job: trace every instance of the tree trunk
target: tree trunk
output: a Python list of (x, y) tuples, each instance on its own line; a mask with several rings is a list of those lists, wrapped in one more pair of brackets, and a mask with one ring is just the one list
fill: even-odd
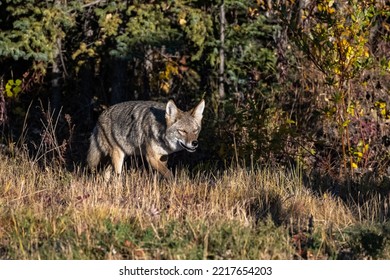
[[(53, 53), (53, 59), (51, 77), (51, 97), (49, 109), (50, 109), (50, 113), (53, 117), (54, 121), (56, 119), (61, 109), (62, 102), (61, 97), (61, 86), (60, 81), (62, 74), (60, 67), (61, 67), (61, 63), (62, 39), (57, 36)], [(62, 5), (60, 0), (54, 0), (54, 6), (59, 7)]]
[(54, 52), (54, 60), (52, 64), (51, 79), (51, 91), (50, 110), (51, 110), (50, 114), (52, 114), (54, 118), (55, 120), (57, 116), (61, 109), (62, 102), (61, 97), (61, 85), (60, 81), (62, 74), (60, 67), (61, 65), (61, 43), (62, 43), (60, 38), (57, 38), (56, 46)]
[(224, 1), (222, 1), (222, 3), (220, 7), (220, 44), (219, 55), (220, 59), (219, 70), (219, 82), (218, 86), (219, 92), (219, 97), (222, 101), (226, 96), (224, 84), (225, 77), (224, 79), (225, 71), (225, 54), (224, 50), (225, 46), (225, 31), (226, 23), (225, 10)]
[[(78, 103), (80, 114), (80, 119), (88, 127), (92, 125), (92, 103), (93, 93), (96, 89), (94, 82), (94, 60), (89, 57), (81, 67), (79, 71), (79, 82), (78, 80), (80, 91), (80, 99)], [(83, 25), (83, 32), (85, 35), (84, 43), (91, 44), (93, 40), (94, 31), (92, 27), (92, 15), (91, 11), (88, 11), (85, 16), (85, 21)]]
[(127, 64), (128, 60), (122, 57), (115, 57), (111, 59), (110, 67), (111, 71), (110, 70), (111, 90), (111, 96), (110, 101), (111, 105), (126, 101), (126, 91), (127, 69)]
[(144, 59), (144, 63), (143, 82), (143, 89), (140, 95), (140, 99), (143, 100), (149, 100), (150, 98), (150, 91), (151, 91), (150, 87), (150, 83), (153, 67), (153, 61), (152, 63), (153, 56), (153, 52), (151, 46), (148, 46), (148, 47), (145, 52)]
[(80, 69), (79, 76), (80, 98), (78, 104), (80, 112), (80, 116), (84, 123), (89, 125), (91, 122), (92, 103), (92, 99), (94, 88), (94, 77), (92, 69), (93, 69), (93, 61), (90, 59), (85, 62), (85, 63)]

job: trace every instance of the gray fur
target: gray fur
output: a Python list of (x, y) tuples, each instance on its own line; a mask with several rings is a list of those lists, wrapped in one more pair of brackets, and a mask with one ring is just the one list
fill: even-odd
[(174, 152), (185, 149), (193, 153), (197, 147), (197, 138), (201, 128), (201, 122), (204, 106), (203, 99), (195, 108), (187, 112), (180, 111), (171, 100), (166, 104), (149, 101), (132, 101), (120, 103), (109, 108), (101, 114), (90, 138), (90, 147), (88, 153), (87, 162), (92, 169), (96, 167), (103, 156), (110, 156), (115, 169), (117, 173), (121, 172), (124, 155), (145, 155), (151, 165), (165, 176), (170, 177), (171, 175), (166, 166), (166, 156)]

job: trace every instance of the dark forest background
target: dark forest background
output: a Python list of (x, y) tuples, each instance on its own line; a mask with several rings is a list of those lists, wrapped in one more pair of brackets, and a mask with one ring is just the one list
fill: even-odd
[(273, 164), (300, 167), (315, 178), (328, 178), (335, 182), (374, 180), (380, 188), (389, 188), (390, 58), (390, 6), (387, 1), (327, 0), (312, 1), (298, 0), (234, 0), (206, 1), (198, 0), (144, 1), (94, 0), (72, 1), (2, 0), (0, 6), (0, 120), (2, 149), (11, 154), (23, 148), (35, 159), (53, 161), (65, 166), (83, 165), (90, 134), (100, 113), (109, 105), (128, 100), (175, 100), (181, 109), (192, 108), (202, 97), (207, 101), (199, 152), (191, 156), (188, 164), (201, 163), (207, 168), (222, 167), (235, 162), (241, 165)]

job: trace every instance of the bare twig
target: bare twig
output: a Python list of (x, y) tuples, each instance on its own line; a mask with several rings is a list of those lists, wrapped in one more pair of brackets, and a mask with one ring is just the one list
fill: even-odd
[[(93, 1), (93, 2), (82, 5), (81, 8), (82, 9), (95, 5), (106, 2), (108, 0), (95, 0), (97, 1)], [(74, 9), (70, 9), (70, 10), (67, 11), (70, 12), (74, 11)]]

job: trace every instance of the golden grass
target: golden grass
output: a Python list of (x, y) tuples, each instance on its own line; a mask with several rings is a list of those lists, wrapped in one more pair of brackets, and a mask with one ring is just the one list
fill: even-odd
[[(327, 231), (340, 232), (367, 217), (373, 218), (367, 206), (354, 207), (331, 195), (315, 193), (303, 184), (299, 174), (289, 171), (265, 169), (253, 170), (235, 168), (216, 174), (200, 173), (191, 178), (185, 170), (180, 171), (173, 181), (163, 181), (156, 174), (130, 169), (120, 178), (113, 178), (107, 182), (102, 174), (88, 174), (82, 171), (70, 173), (62, 168), (48, 167), (43, 168), (22, 156), (14, 158), (0, 155), (0, 258), (38, 259), (43, 258), (104, 258), (108, 259), (125, 258), (145, 259), (154, 258), (178, 259), (193, 258), (241, 258), (288, 259), (300, 257), (294, 242), (294, 234), (307, 231), (311, 222), (321, 242), (315, 258), (328, 257), (322, 246), (330, 242)], [(383, 209), (376, 209), (377, 214), (383, 213)]]

